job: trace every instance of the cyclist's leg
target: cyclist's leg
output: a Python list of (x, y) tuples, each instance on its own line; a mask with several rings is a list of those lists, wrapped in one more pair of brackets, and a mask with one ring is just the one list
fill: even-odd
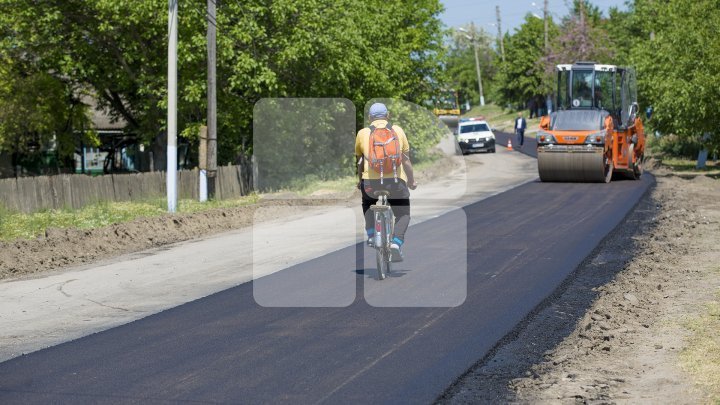
[(395, 217), (394, 237), (398, 238), (403, 242), (405, 238), (405, 234), (410, 222), (410, 200), (409, 199), (393, 199), (389, 200)]
[(390, 247), (391, 251), (391, 260), (394, 262), (400, 262), (404, 260), (403, 247), (405, 239), (405, 233), (408, 227), (410, 220), (410, 204), (409, 199), (394, 199), (390, 202), (395, 218), (395, 225)]
[(362, 207), (363, 213), (365, 220), (365, 229), (368, 237), (373, 236), (375, 230), (374, 219), (374, 213), (370, 210), (370, 206), (374, 205), (378, 200), (368, 195), (365, 189), (365, 184), (368, 180), (363, 180), (361, 185), (362, 203)]
[(410, 219), (410, 195), (408, 187), (404, 181), (400, 180), (390, 199), (388, 200), (392, 208), (395, 219), (394, 237), (399, 239), (401, 245), (404, 241), (405, 237), (405, 233), (409, 225)]

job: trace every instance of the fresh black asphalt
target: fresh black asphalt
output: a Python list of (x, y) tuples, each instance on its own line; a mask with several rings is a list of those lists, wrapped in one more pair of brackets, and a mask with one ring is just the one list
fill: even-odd
[[(467, 231), (467, 291), (462, 305), (445, 308), (383, 308), (370, 306), (363, 296), (370, 286), (377, 288), (373, 261), (365, 257), (361, 244), (284, 271), (311, 272), (321, 285), (323, 272), (350, 271), (357, 275), (356, 299), (350, 306), (337, 308), (272, 308), (259, 306), (253, 299), (253, 283), (244, 284), (126, 325), (0, 363), (0, 403), (313, 403), (430, 403), (489, 350), (559, 286), (626, 215), (655, 180), (646, 174), (640, 181), (614, 181), (608, 184), (529, 183), (463, 208), (467, 229), (458, 230), (464, 223), (441, 216), (410, 228), (406, 255), (422, 255), (424, 246), (442, 249), (444, 240), (453, 240), (453, 235)], [(440, 273), (448, 263), (441, 253), (416, 266)], [(356, 258), (356, 269), (338, 268), (334, 259), (354, 253)], [(383, 281), (382, 288), (401, 286), (406, 279), (399, 277)]]
[(506, 148), (508, 144), (508, 140), (512, 140), (513, 150), (517, 151), (532, 157), (537, 157), (537, 143), (535, 137), (525, 136), (524, 141), (522, 147), (519, 143), (518, 135), (502, 132), (494, 132), (496, 139), (496, 145), (505, 146)]

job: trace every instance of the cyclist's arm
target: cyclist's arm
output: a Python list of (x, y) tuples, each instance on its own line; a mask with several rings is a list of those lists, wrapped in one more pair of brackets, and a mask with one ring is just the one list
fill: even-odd
[(361, 156), (355, 156), (356, 160), (357, 163), (356, 168), (358, 179), (358, 189), (360, 186), (360, 182), (362, 181), (362, 177), (364, 169), (364, 158), (361, 154)]
[(407, 176), (408, 182), (408, 187), (413, 190), (417, 187), (417, 183), (415, 182), (414, 175), (413, 166), (407, 153), (403, 153), (403, 162), (402, 160), (403, 167)]
[(356, 134), (355, 151), (356, 173), (357, 173), (358, 179), (357, 187), (360, 188), (363, 173), (364, 169), (364, 158), (362, 150), (362, 145), (361, 141), (360, 132), (358, 132), (357, 136)]
[(402, 129), (398, 127), (396, 129), (399, 134), (401, 139), (402, 153), (402, 165), (408, 180), (408, 187), (413, 191), (417, 186), (414, 177), (414, 173), (411, 161), (409, 156), (410, 152), (410, 146), (408, 142), (407, 137)]

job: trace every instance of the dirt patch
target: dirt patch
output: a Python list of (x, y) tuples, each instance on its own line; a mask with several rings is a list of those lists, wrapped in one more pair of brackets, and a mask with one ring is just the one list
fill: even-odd
[(700, 319), (708, 304), (717, 301), (720, 282), (720, 181), (703, 176), (686, 180), (661, 170), (656, 172), (657, 186), (638, 205), (628, 217), (596, 250), (564, 285), (519, 327), (450, 389), (438, 402), (445, 403), (498, 402), (543, 403), (547, 402), (576, 403), (700, 403), (720, 400), (719, 393), (706, 388), (718, 383), (720, 375), (710, 377), (693, 374), (687, 362), (702, 359), (703, 346), (696, 345), (690, 321)]
[[(301, 215), (304, 206), (358, 206), (360, 198), (359, 190), (352, 189), (342, 192), (323, 191), (309, 196), (287, 193), (262, 196), (257, 204), (241, 207), (209, 210), (204, 212), (189, 214), (170, 214), (158, 217), (142, 218), (101, 228), (91, 229), (48, 229), (43, 236), (35, 239), (0, 242), (0, 280), (42, 275), (48, 271), (84, 264), (129, 253), (251, 226), (254, 220), (258, 222), (276, 219), (281, 215), (286, 216)], [(428, 182), (450, 172), (459, 166), (458, 158), (444, 157), (417, 174), (418, 182)], [(255, 213), (259, 207), (263, 208), (259, 212), (260, 218)]]

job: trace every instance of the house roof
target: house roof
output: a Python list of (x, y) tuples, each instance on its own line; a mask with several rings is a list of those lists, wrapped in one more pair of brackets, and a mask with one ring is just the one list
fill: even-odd
[(91, 115), (91, 120), (95, 131), (110, 130), (114, 131), (123, 130), (127, 127), (127, 121), (121, 118), (119, 119), (114, 119), (110, 114), (108, 109), (99, 108), (96, 100), (92, 95), (86, 94), (81, 97), (81, 101), (90, 107)]

